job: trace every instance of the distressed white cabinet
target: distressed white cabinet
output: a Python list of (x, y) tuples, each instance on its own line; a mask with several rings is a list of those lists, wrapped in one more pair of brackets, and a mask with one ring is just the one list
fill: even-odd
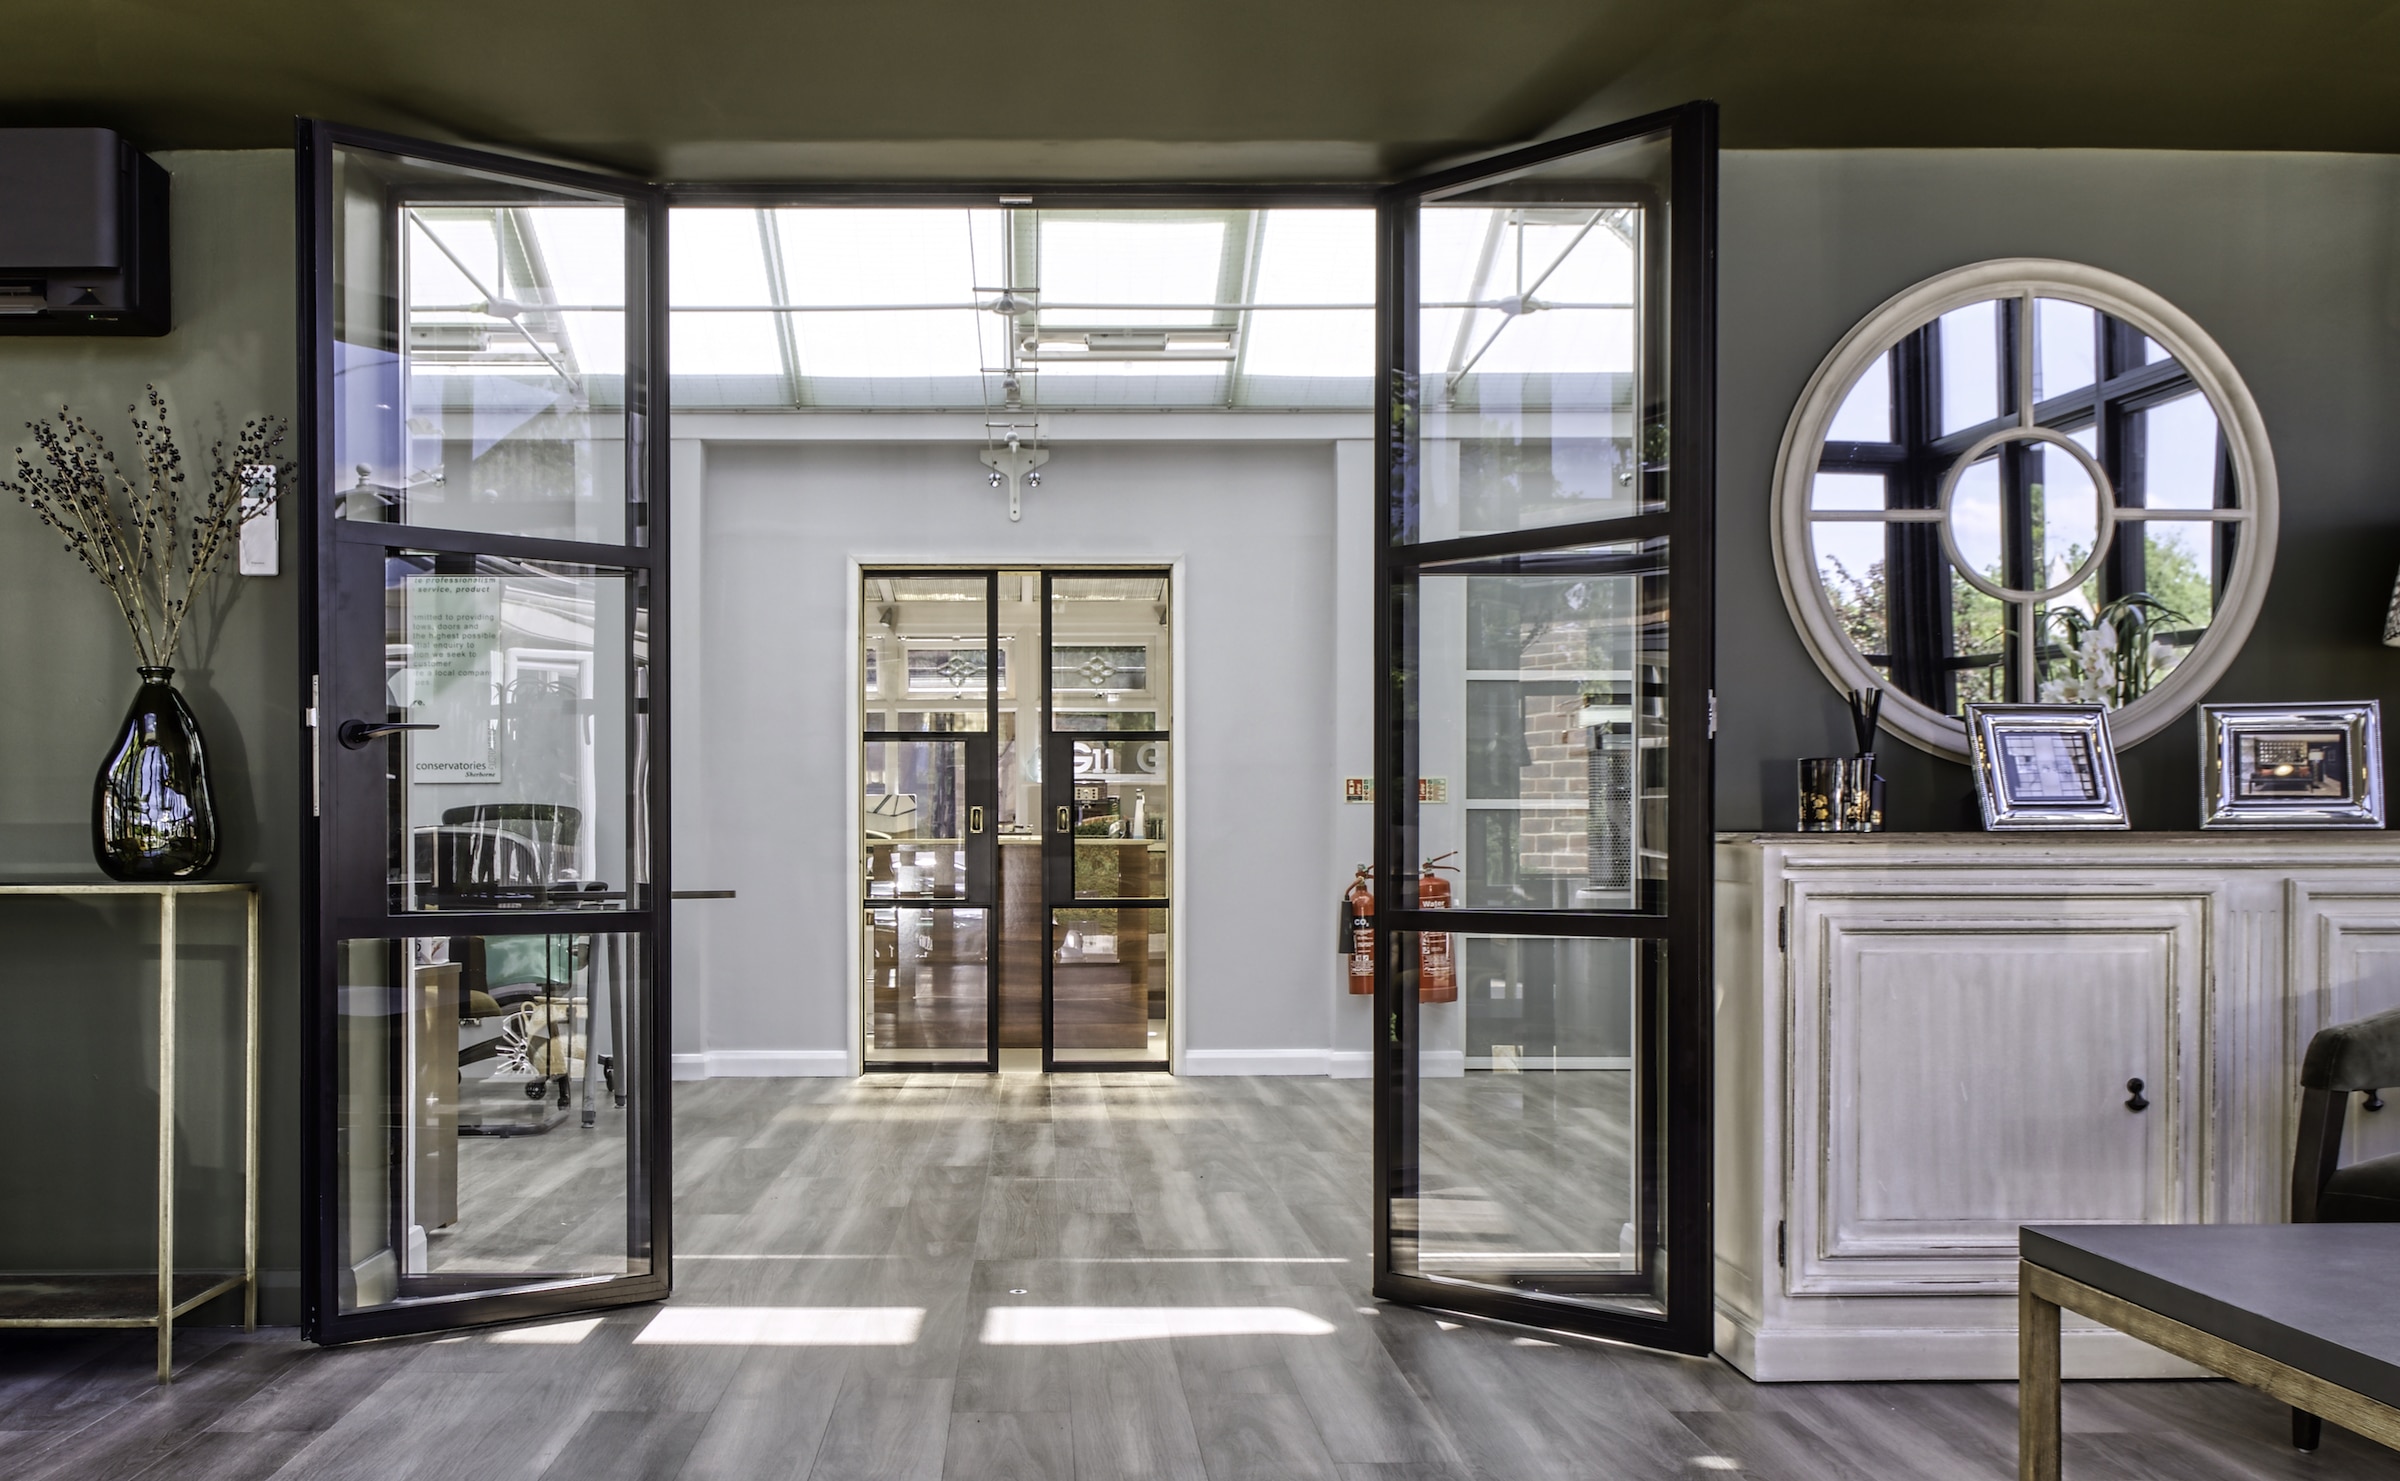
[[(1719, 838), (1717, 864), (1717, 1290), (1719, 1352), (1758, 1379), (2005, 1378), (2014, 1375), (2016, 1230), (2020, 1223), (2262, 1221), (2282, 1218), (2299, 1057), (2316, 1026), (2400, 1005), (2400, 841), (2383, 834), (1971, 834), (1866, 836), (1746, 835)], [(2067, 1371), (2079, 1376), (2162, 1376), (2193, 1371), (2134, 1340), (2086, 1324), (2065, 1334)], [(2387, 1117), (2354, 1110), (2353, 1143), (2364, 1154), (2400, 1149), (2400, 1103)]]

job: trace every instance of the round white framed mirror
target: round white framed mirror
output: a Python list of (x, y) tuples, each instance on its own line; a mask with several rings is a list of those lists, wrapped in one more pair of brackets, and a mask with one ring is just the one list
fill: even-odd
[(1812, 376), (1785, 430), (1774, 478), (1776, 565), (1785, 600), (1812, 658), (1837, 689), (1883, 688), (1883, 727), (1929, 752), (1964, 758), (1967, 702), (2097, 702), (2109, 706), (2112, 738), (2120, 748), (2159, 732), (2203, 697), (2238, 652), (2262, 602), (2276, 543), (2277, 485), (2268, 438), (2256, 404), (2223, 350), (2187, 315), (2141, 284), (2087, 264), (2007, 258), (1964, 266), (1920, 283), (1884, 303), (1847, 334)]

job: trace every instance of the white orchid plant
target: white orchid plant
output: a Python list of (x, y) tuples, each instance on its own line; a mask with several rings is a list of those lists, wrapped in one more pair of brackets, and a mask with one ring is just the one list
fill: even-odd
[(2185, 615), (2141, 591), (2117, 598), (2087, 613), (2079, 607), (2055, 607), (2044, 614), (2044, 627), (2055, 626), (2059, 642), (2057, 665), (2039, 687), (2042, 701), (2049, 703), (2100, 703), (2113, 709), (2125, 707), (2149, 691), (2179, 660), (2182, 651), (2167, 638), (2168, 629), (2187, 622)]

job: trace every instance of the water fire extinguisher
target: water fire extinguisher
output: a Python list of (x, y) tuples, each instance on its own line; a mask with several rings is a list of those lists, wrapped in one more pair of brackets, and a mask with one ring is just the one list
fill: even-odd
[[(1457, 972), (1453, 935), (1446, 932), (1422, 932), (1419, 937), (1419, 1002), (1451, 1002), (1457, 999)], [(1418, 908), (1427, 910), (1452, 908), (1452, 886), (1438, 871), (1459, 872), (1444, 861), (1455, 856), (1455, 851), (1423, 862), (1418, 883)]]
[(1351, 995), (1372, 995), (1374, 991), (1374, 939), (1372, 879), (1372, 866), (1360, 865), (1351, 886), (1343, 893), (1337, 947), (1346, 959), (1348, 990)]

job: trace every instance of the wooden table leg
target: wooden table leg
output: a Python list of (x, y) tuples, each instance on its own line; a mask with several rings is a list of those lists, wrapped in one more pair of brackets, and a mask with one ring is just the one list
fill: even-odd
[(2023, 1265), (2020, 1269), (2020, 1339), (2019, 1343), (2020, 1481), (2060, 1481), (2061, 1471), (2059, 1306), (2032, 1293)]

